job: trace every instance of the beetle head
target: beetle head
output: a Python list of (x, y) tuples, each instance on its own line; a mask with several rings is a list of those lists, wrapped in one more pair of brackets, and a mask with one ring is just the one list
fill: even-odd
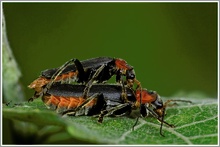
[(158, 95), (156, 91), (155, 91), (144, 89), (140, 90), (136, 90), (136, 96), (137, 100), (141, 105), (145, 105), (147, 107), (152, 107), (154, 112), (156, 113), (158, 117), (163, 117), (165, 109), (163, 103), (162, 98), (161, 100), (159, 93)]
[(127, 85), (130, 87), (132, 87), (134, 83), (135, 75), (135, 73), (133, 69), (130, 69), (126, 70), (126, 75)]

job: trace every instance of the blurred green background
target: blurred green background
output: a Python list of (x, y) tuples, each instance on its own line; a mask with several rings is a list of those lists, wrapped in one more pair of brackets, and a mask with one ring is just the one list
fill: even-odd
[(8, 38), (14, 54), (22, 73), (21, 81), (24, 86), (25, 93), (27, 99), (33, 95), (34, 91), (27, 88), (30, 83), (39, 76), (41, 71), (47, 69), (60, 66), (64, 63), (72, 58), (77, 58), (81, 60), (101, 56), (106, 56), (126, 59), (125, 60), (134, 67), (138, 80), (141, 81), (143, 87), (157, 91), (160, 95), (168, 97), (217, 97), (217, 27), (217, 3), (112, 3), (11, 3), (3, 2), (3, 9), (6, 21)]

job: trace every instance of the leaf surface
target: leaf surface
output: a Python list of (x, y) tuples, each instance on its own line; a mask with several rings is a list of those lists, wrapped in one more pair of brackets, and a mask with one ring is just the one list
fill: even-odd
[(176, 106), (168, 107), (166, 112), (165, 121), (176, 126), (175, 128), (170, 128), (164, 125), (162, 130), (165, 137), (160, 135), (160, 124), (156, 119), (152, 117), (140, 118), (137, 125), (135, 127), (133, 131), (132, 128), (135, 123), (136, 119), (134, 118), (124, 116), (118, 117), (104, 117), (104, 120), (102, 124), (97, 122), (97, 117), (85, 116), (61, 116), (52, 110), (48, 110), (41, 100), (38, 99), (30, 103), (25, 102), (14, 107), (7, 106), (3, 106), (3, 118), (6, 119), (16, 120), (27, 123), (26, 129), (28, 129), (28, 124), (36, 125), (38, 129), (35, 129), (35, 138), (32, 143), (49, 144), (74, 144), (78, 143), (83, 144), (144, 144), (167, 145), (175, 144), (176, 145), (182, 145), (186, 144), (191, 145), (214, 144), (218, 144), (218, 107), (216, 99), (192, 100), (193, 104), (184, 103), (180, 103)]

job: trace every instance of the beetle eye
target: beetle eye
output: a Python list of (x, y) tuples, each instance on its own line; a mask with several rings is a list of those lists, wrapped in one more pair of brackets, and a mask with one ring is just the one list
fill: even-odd
[(163, 103), (159, 101), (156, 100), (156, 101), (151, 104), (155, 104), (153, 105), (157, 108), (155, 109), (159, 109), (163, 107)]
[(126, 75), (127, 79), (134, 79), (135, 78), (135, 74), (133, 68), (132, 70), (128, 70), (126, 71)]
[(157, 97), (155, 101), (151, 103), (157, 108), (155, 109), (159, 109), (163, 107), (163, 101), (161, 100), (159, 95), (157, 95)]

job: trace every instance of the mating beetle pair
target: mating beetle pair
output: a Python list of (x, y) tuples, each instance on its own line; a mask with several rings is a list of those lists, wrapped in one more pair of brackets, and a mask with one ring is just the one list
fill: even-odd
[[(164, 123), (173, 128), (174, 126), (164, 121), (165, 109), (168, 103), (175, 100), (167, 101), (164, 105), (158, 94), (154, 91), (150, 91), (146, 89), (142, 89), (139, 81), (136, 79), (133, 67), (127, 64), (126, 60), (106, 57), (99, 57), (81, 61), (81, 62), (77, 59), (73, 59), (67, 62), (59, 68), (49, 69), (42, 72), (41, 76), (30, 84), (29, 87), (35, 90), (35, 95), (29, 100), (32, 100), (41, 96), (43, 101), (50, 109), (54, 109), (59, 113), (69, 115), (99, 115), (98, 122), (102, 122), (104, 116), (109, 116), (129, 114), (136, 109), (140, 109), (140, 113), (143, 117), (148, 116), (149, 113), (159, 121), (161, 122), (160, 134), (163, 136), (162, 131), (162, 124)], [(119, 84), (115, 85), (109, 84), (102, 84), (110, 79), (114, 75), (116, 75), (116, 80)], [(72, 81), (82, 84), (63, 84), (66, 82), (70, 82)], [(137, 83), (137, 89), (133, 88), (134, 83)], [(126, 81), (122, 78), (126, 76)], [(93, 84), (95, 83), (101, 83), (99, 84)]]

